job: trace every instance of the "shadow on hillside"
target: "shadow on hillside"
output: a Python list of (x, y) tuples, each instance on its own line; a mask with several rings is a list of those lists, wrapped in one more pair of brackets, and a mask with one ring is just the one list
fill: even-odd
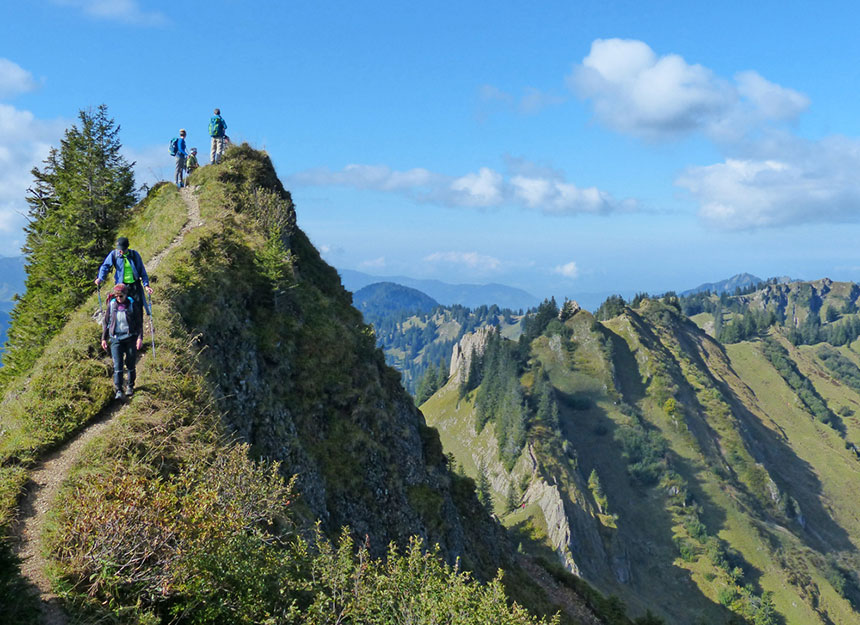
[[(596, 470), (608, 500), (608, 514), (618, 514), (617, 529), (599, 527), (607, 559), (599, 566), (584, 560), (577, 551), (576, 537), (572, 542), (571, 549), (577, 562), (581, 563), (585, 577), (603, 578), (603, 590), (622, 595), (634, 595), (627, 600), (633, 610), (650, 609), (661, 614), (671, 622), (694, 622), (697, 616), (706, 617), (706, 622), (727, 622), (732, 613), (703, 594), (688, 571), (675, 565), (679, 551), (674, 539), (673, 527), (676, 523), (670, 511), (666, 509), (664, 495), (657, 496), (656, 486), (644, 486), (630, 477), (618, 435), (623, 426), (611, 418), (597, 401), (606, 399), (605, 395), (584, 393), (563, 393), (555, 389), (560, 402), (560, 421), (565, 438), (575, 445), (580, 474), (586, 481), (592, 470)], [(687, 480), (690, 498), (686, 505), (697, 503), (718, 528), (725, 523), (723, 510), (706, 497), (695, 476), (697, 471), (684, 460), (671, 453), (670, 466)], [(626, 562), (629, 580), (618, 583), (619, 562)], [(628, 401), (636, 396), (635, 387), (625, 397)], [(644, 397), (644, 387), (640, 387), (640, 397)]]
[(645, 397), (646, 389), (639, 374), (638, 365), (633, 354), (625, 340), (611, 332), (615, 364), (616, 382), (619, 386), (618, 390), (626, 402), (632, 405)]
[[(728, 402), (734, 416), (744, 427), (740, 428), (748, 447), (756, 460), (763, 463), (782, 493), (788, 493), (799, 503), (803, 521), (796, 517), (787, 529), (809, 546), (823, 554), (833, 551), (857, 551), (846, 531), (834, 521), (822, 504), (823, 487), (812, 466), (796, 454), (785, 438), (764, 425), (761, 421), (744, 403), (726, 382), (715, 377), (701, 358), (699, 350), (694, 348), (688, 352), (696, 360), (696, 364), (705, 371)], [(724, 356), (732, 374), (741, 379), (731, 367), (730, 361), (722, 345), (717, 344)], [(758, 509), (759, 513), (766, 517), (771, 516), (766, 510)]]

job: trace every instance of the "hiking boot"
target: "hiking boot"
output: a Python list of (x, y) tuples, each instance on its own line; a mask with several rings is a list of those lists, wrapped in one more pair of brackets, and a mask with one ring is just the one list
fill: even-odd
[(125, 390), (125, 395), (128, 397), (132, 397), (134, 393), (134, 387), (132, 386), (127, 386)]
[(120, 389), (116, 389), (115, 398), (115, 399), (120, 400), (122, 400), (124, 397), (123, 391)]

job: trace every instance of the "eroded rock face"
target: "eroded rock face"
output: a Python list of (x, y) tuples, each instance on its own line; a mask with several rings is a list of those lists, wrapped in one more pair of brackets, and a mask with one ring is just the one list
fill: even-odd
[(489, 336), (496, 329), (490, 326), (486, 326), (478, 329), (474, 332), (463, 336), (459, 342), (453, 346), (451, 361), (449, 372), (449, 378), (459, 379), (460, 374), (465, 375), (469, 370), (473, 354), (482, 355), (485, 351)]

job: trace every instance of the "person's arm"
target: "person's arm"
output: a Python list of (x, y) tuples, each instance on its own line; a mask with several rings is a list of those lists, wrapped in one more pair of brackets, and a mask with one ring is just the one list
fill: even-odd
[(134, 261), (137, 267), (138, 274), (141, 278), (143, 286), (149, 287), (149, 281), (148, 276), (143, 263), (142, 258), (139, 253), (140, 252), (135, 251)]
[(112, 264), (112, 258), (114, 253), (115, 252), (111, 251), (100, 266), (98, 272), (95, 282), (98, 286), (102, 282), (103, 282), (106, 277), (109, 270)]
[(187, 158), (188, 155), (186, 149), (186, 143), (185, 139), (180, 137), (180, 139), (178, 143), (179, 145), (179, 153), (183, 156)]

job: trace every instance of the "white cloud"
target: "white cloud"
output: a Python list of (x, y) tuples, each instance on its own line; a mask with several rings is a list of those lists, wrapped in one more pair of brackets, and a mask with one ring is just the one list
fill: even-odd
[(471, 173), (456, 179), (450, 184), (450, 188), (458, 199), (458, 203), (463, 205), (483, 207), (500, 205), (503, 194), (502, 189), (503, 177), (498, 173), (486, 167), (481, 167), (478, 173)]
[(674, 54), (659, 56), (643, 41), (617, 39), (598, 39), (593, 42), (590, 52), (568, 77), (568, 84), (580, 97), (590, 100), (599, 119), (615, 130), (650, 139), (665, 139), (700, 130), (718, 138), (724, 137), (733, 139), (766, 122), (791, 120), (808, 107), (809, 101), (805, 95), (769, 82), (755, 72), (749, 71), (737, 74), (733, 82), (718, 76), (709, 69), (698, 64), (687, 63), (681, 56)]
[(360, 263), (359, 267), (363, 269), (377, 270), (382, 269), (386, 267), (386, 262), (385, 257), (378, 257), (378, 258), (367, 260)]
[(30, 91), (36, 88), (37, 84), (32, 75), (29, 71), (25, 70), (10, 60), (4, 58), (0, 58), (0, 98), (6, 98)]
[(31, 169), (35, 166), (41, 166), (52, 145), (57, 145), (65, 125), (61, 120), (47, 121), (37, 119), (31, 112), (17, 109), (10, 105), (0, 103), (0, 255), (17, 255), (24, 238), (23, 228), (26, 223), (26, 215), (28, 208), (26, 201), (27, 189), (32, 183)]
[(287, 179), (288, 186), (319, 186), (334, 185), (398, 193), (419, 202), (430, 202), (456, 207), (490, 208), (510, 205), (554, 215), (603, 214), (636, 209), (636, 202), (632, 200), (618, 201), (610, 194), (595, 187), (581, 188), (565, 180), (563, 173), (518, 159), (507, 158), (507, 176), (488, 167), (481, 167), (478, 171), (455, 177), (438, 174), (422, 168), (399, 172), (382, 165), (348, 165), (343, 170), (334, 172), (324, 168), (314, 169), (294, 174)]
[(462, 266), (466, 266), (473, 270), (487, 273), (497, 271), (501, 266), (501, 261), (494, 257), (480, 254), (476, 252), (466, 252), (448, 251), (446, 252), (436, 252), (424, 257), (425, 262), (436, 264), (446, 264)]
[(160, 181), (173, 180), (175, 161), (173, 157), (169, 156), (166, 144), (164, 145), (152, 145), (141, 148), (131, 148), (124, 145), (123, 154), (127, 161), (135, 163), (134, 168), (136, 185), (141, 185), (145, 184), (151, 187)]
[(805, 141), (783, 135), (777, 138), (770, 137), (759, 146), (756, 156), (741, 158), (728, 158), (723, 162), (707, 166), (688, 168), (676, 181), (677, 185), (688, 190), (700, 204), (699, 215), (706, 224), (725, 229), (745, 229), (820, 222), (860, 223), (860, 180), (856, 174), (860, 169), (860, 140), (841, 137), (832, 137), (816, 142)]
[(164, 14), (157, 11), (144, 11), (137, 0), (51, 0), (55, 4), (61, 6), (69, 6), (82, 10), (85, 14), (99, 19), (103, 19), (138, 25), (151, 26), (163, 25), (168, 21)]
[(810, 104), (809, 98), (803, 94), (768, 81), (754, 71), (739, 72), (735, 77), (739, 94), (748, 100), (765, 118), (774, 119), (793, 119), (808, 108)]
[(562, 276), (570, 279), (574, 279), (578, 277), (580, 273), (579, 269), (577, 265), (573, 260), (563, 265), (556, 266), (553, 270), (553, 272)]

